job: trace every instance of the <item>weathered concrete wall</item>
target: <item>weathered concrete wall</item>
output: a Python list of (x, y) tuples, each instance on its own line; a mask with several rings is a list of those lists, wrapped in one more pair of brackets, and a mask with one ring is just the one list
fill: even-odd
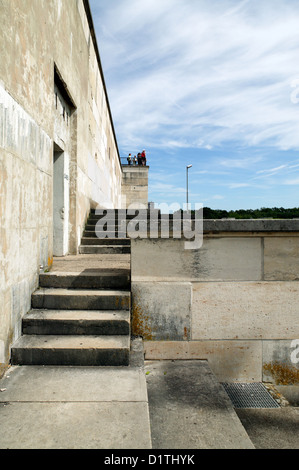
[(184, 239), (132, 239), (132, 253), (133, 333), (144, 336), (146, 359), (207, 359), (218, 378), (224, 381), (267, 381), (284, 383), (299, 382), (299, 368), (293, 358), (299, 357), (299, 343), (294, 342), (299, 336), (299, 255), (299, 221), (230, 221), (204, 221), (204, 240), (200, 250), (185, 250)]
[[(122, 172), (104, 80), (87, 3), (83, 0), (2, 0), (0, 10), (1, 37), (0, 86), (0, 202), (1, 231), (0, 248), (0, 370), (8, 363), (10, 345), (20, 334), (21, 318), (30, 309), (30, 295), (37, 286), (40, 266), (46, 269), (53, 261), (53, 210), (58, 210), (57, 228), (63, 232), (59, 254), (76, 253), (87, 216), (91, 207), (120, 207)], [(54, 151), (64, 152), (64, 162), (59, 168), (59, 183), (63, 197), (57, 207), (53, 204), (54, 164)]]
[(148, 208), (148, 179), (149, 167), (145, 166), (137, 166), (132, 165), (128, 166), (123, 166), (122, 187), (122, 209), (133, 208)]

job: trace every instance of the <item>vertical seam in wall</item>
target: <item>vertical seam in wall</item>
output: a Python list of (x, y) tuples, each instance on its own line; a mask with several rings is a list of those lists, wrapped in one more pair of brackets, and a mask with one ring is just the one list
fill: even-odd
[(261, 237), (261, 278), (263, 282), (264, 280), (264, 237)]
[(264, 366), (263, 368), (264, 360), (264, 341), (266, 340), (262, 339), (261, 342), (261, 381), (263, 382), (264, 377), (263, 374)]
[(190, 330), (189, 341), (192, 341), (193, 339), (193, 305), (193, 284), (191, 281), (190, 285), (191, 283), (190, 302)]

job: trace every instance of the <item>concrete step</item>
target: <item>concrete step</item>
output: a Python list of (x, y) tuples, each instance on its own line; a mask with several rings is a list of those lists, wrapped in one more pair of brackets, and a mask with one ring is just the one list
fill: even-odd
[[(135, 215), (129, 216), (118, 216), (117, 214), (115, 215), (103, 215), (105, 216), (97, 215), (90, 215), (87, 220), (87, 222), (97, 223), (100, 220), (104, 219), (106, 221), (104, 222), (109, 221), (109, 223), (113, 222), (117, 223), (121, 222), (122, 224), (124, 221), (128, 222), (132, 220), (136, 217)], [(146, 216), (147, 219), (150, 216)]]
[[(174, 224), (183, 224), (184, 220), (182, 219), (177, 220), (177, 219), (173, 220), (172, 218), (158, 218), (160, 219), (152, 218), (139, 218), (135, 220), (128, 219), (121, 221), (117, 219), (105, 219), (105, 221), (101, 221), (101, 219), (94, 219), (89, 218), (86, 223), (86, 226), (94, 226), (98, 225), (99, 227), (103, 226), (105, 227), (109, 226), (116, 227), (121, 227), (129, 225), (134, 225), (139, 222), (143, 224), (147, 224), (149, 228), (150, 225), (167, 225), (171, 226)], [(193, 218), (190, 219), (186, 219), (185, 223), (186, 222), (190, 221), (194, 222), (196, 220)]]
[[(116, 229), (113, 231), (106, 231), (102, 232), (101, 229), (95, 229), (95, 227), (89, 226), (87, 226), (83, 234), (83, 238), (95, 238), (101, 240), (122, 240), (126, 235), (126, 239), (131, 240), (128, 236), (127, 230), (124, 230), (126, 231)], [(116, 245), (116, 246), (112, 244), (112, 245), (109, 246), (115, 246), (115, 248), (120, 245)], [(105, 238), (102, 238), (102, 234), (104, 234)], [(125, 245), (123, 246), (130, 247), (130, 245), (129, 245)]]
[(121, 217), (100, 217), (94, 216), (88, 218), (86, 223), (90, 225), (96, 225), (100, 220), (103, 224), (105, 223), (117, 225), (127, 224), (131, 222), (135, 223), (138, 220), (145, 222), (149, 223), (151, 219), (156, 222), (161, 221), (161, 219), (157, 217), (153, 216), (152, 217), (148, 216), (144, 217), (138, 216), (138, 219), (135, 216), (123, 218)]
[(129, 362), (130, 339), (129, 336), (88, 336), (36, 335), (24, 335), (13, 345), (11, 353), (12, 361), (12, 365), (52, 365), (75, 366), (127, 366)]
[(81, 245), (79, 248), (79, 253), (82, 254), (130, 254), (131, 252), (131, 247), (127, 245), (106, 245), (100, 246), (102, 245)]
[[(120, 217), (121, 218), (131, 218), (136, 216), (134, 212), (129, 214), (128, 215), (127, 210), (123, 209), (118, 210), (118, 209), (113, 210), (97, 211), (91, 209), (89, 216), (89, 217), (96, 218), (104, 218), (102, 217), (110, 218), (114, 217), (116, 218)], [(135, 213), (138, 215), (138, 212)]]
[(130, 311), (91, 311), (57, 310), (36, 310), (32, 310), (23, 318), (22, 323), (23, 334), (28, 335), (98, 335), (102, 336), (111, 335), (130, 335)]
[[(110, 229), (108, 230), (107, 231), (105, 226), (103, 231), (101, 225), (97, 226), (96, 224), (86, 224), (85, 229), (85, 231), (94, 231), (100, 232), (104, 231), (105, 233), (110, 234), (121, 232), (125, 232), (127, 230), (124, 230), (121, 226), (120, 230), (116, 225), (112, 227), (107, 227)], [(123, 236), (122, 238), (124, 238)]]
[(123, 274), (130, 276), (130, 255), (119, 254), (113, 255), (103, 255), (99, 254), (97, 255), (89, 254), (87, 255), (80, 254), (76, 255), (73, 255), (62, 258), (54, 258), (52, 270), (47, 274), (55, 273), (59, 273), (68, 275), (70, 273), (77, 276), (81, 274), (96, 273), (100, 276), (106, 272), (110, 272), (111, 274), (123, 272)]
[[(193, 230), (199, 226), (195, 224), (195, 220), (188, 221), (183, 222), (183, 221), (176, 222), (170, 221), (155, 221), (137, 224), (127, 225), (125, 227), (117, 225), (113, 225), (103, 226), (100, 224), (86, 224), (84, 233), (84, 237), (86, 237), (85, 232), (93, 232), (93, 237), (97, 233), (104, 233), (106, 237), (114, 239), (125, 238), (130, 238), (126, 235), (129, 229), (134, 232), (143, 230), (149, 233), (151, 229), (151, 231), (158, 231), (159, 233), (162, 231), (168, 230), (172, 232), (176, 232), (181, 233), (182, 230), (186, 231)], [(117, 235), (121, 233), (121, 236)]]
[[(124, 233), (121, 229), (120, 233), (117, 228), (113, 231), (105, 232), (105, 236), (107, 237), (102, 239), (98, 237), (96, 232), (100, 233), (100, 230), (95, 231), (95, 227), (91, 226), (87, 226), (84, 232), (83, 233), (83, 239), (90, 238), (94, 238), (107, 243), (110, 244), (109, 242), (111, 241), (111, 245), (116, 244), (117, 244), (117, 242), (121, 243), (123, 239), (124, 240), (129, 240), (127, 241), (131, 242), (131, 239), (127, 237), (128, 238), (123, 238), (126, 233)], [(128, 245), (128, 243), (124, 243), (123, 245)]]
[[(184, 234), (188, 235), (188, 239), (191, 237), (192, 233), (189, 235), (190, 230), (188, 226), (183, 233), (183, 229), (178, 230), (174, 230), (169, 225), (169, 229), (166, 227), (160, 227), (152, 226), (154, 227), (149, 227), (144, 231), (140, 229), (136, 228), (136, 232), (139, 238), (154, 238), (165, 237), (167, 234), (167, 238), (184, 238)], [(101, 233), (101, 229), (95, 230), (95, 227), (87, 226), (84, 232), (84, 238), (97, 238), (97, 235)], [(123, 238), (124, 234), (122, 230), (119, 233), (117, 229), (114, 231), (104, 232), (107, 240), (113, 239), (117, 239), (120, 234), (119, 239)], [(133, 229), (131, 238), (130, 233), (126, 231), (126, 235), (129, 240), (132, 238), (138, 238), (135, 235), (135, 230)], [(191, 229), (194, 235), (194, 228), (192, 225)]]
[(32, 309), (43, 309), (80, 310), (130, 310), (130, 291), (104, 290), (94, 290), (54, 289), (41, 288), (32, 294)]
[(119, 246), (117, 245), (124, 246), (130, 246), (131, 241), (129, 238), (125, 238), (119, 239), (121, 238), (110, 239), (106, 238), (104, 239), (100, 239), (96, 237), (83, 237), (81, 240), (81, 245), (102, 245)]
[[(122, 216), (125, 214), (127, 218), (130, 217), (134, 217), (139, 214), (139, 210), (140, 211), (144, 212), (144, 209), (98, 209), (100, 210), (95, 209), (91, 209), (90, 212), (90, 216), (92, 217), (96, 216), (97, 217), (111, 216), (115, 215), (118, 217), (119, 215)], [(146, 213), (148, 214), (153, 213), (157, 214), (161, 214), (161, 211), (158, 209), (146, 209)]]
[(130, 290), (130, 274), (129, 270), (123, 269), (113, 269), (109, 270), (101, 269), (91, 269), (77, 273), (59, 272), (52, 272), (40, 274), (39, 279), (39, 286), (45, 288), (83, 289), (113, 289)]

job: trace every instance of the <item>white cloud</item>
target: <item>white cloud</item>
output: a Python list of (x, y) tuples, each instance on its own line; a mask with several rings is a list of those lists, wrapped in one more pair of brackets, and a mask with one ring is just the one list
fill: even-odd
[(219, 161), (219, 164), (222, 166), (233, 169), (243, 169), (254, 168), (258, 162), (262, 160), (262, 156), (254, 156), (250, 157), (231, 158), (227, 158)]
[(122, 145), (129, 145), (137, 141), (153, 146), (163, 146), (211, 148), (234, 139), (246, 145), (264, 145), (270, 143), (278, 148), (299, 148), (299, 106), (291, 102), (292, 82), (299, 77), (298, 61), (299, 41), (298, 31), (299, 7), (297, 3), (278, 0), (249, 1), (240, 2), (236, 8), (234, 1), (218, 0), (211, 2), (188, 0), (150, 0), (143, 2), (136, 0), (113, 0), (102, 7), (92, 0), (105, 74), (109, 79), (109, 93), (119, 140)]
[(271, 174), (279, 172), (279, 171), (284, 169), (288, 166), (286, 165), (281, 165), (281, 166), (274, 168), (266, 170), (261, 170), (257, 171), (257, 174), (271, 173)]
[(297, 200), (296, 190), (299, 162), (296, 152), (299, 148), (299, 103), (294, 97), (299, 98), (299, 37), (298, 33), (299, 15), (299, 2), (291, 0), (213, 0), (209, 3), (205, 0), (112, 0), (106, 1), (90, 0), (92, 11), (119, 148), (122, 156), (146, 147), (150, 166), (150, 199), (157, 200), (185, 199), (185, 164), (193, 163), (193, 168), (190, 177), (190, 197), (230, 209), (240, 204), (249, 208), (253, 205), (273, 206), (288, 205), (293, 207)]
[(251, 186), (247, 183), (233, 183), (229, 185), (230, 189), (236, 189), (248, 187)]
[(285, 181), (284, 184), (287, 185), (299, 185), (299, 178), (295, 178), (295, 179)]
[(153, 193), (166, 194), (168, 195), (173, 194), (178, 195), (176, 194), (181, 193), (185, 194), (187, 189), (178, 187), (175, 185), (164, 183), (156, 182), (155, 184), (155, 182), (151, 184), (151, 192)]
[(288, 162), (284, 164), (273, 168), (267, 169), (258, 170), (255, 174), (260, 175), (253, 178), (255, 179), (270, 178), (274, 176), (279, 176), (282, 174), (286, 175), (287, 174), (292, 173), (296, 173), (299, 169), (299, 164), (294, 164), (294, 162)]

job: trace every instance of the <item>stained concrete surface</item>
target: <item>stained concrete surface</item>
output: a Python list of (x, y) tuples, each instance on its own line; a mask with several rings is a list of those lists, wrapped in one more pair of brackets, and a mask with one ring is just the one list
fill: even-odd
[[(208, 363), (204, 361), (146, 361), (145, 365), (147, 382), (153, 449), (172, 448), (221, 449), (225, 448), (240, 449), (299, 449), (299, 386), (294, 385), (286, 386), (271, 386), (273, 396), (279, 399), (281, 403), (281, 408), (275, 409), (236, 409), (232, 410), (230, 400), (226, 401), (228, 397), (223, 398), (223, 389), (210, 372), (204, 372)], [(187, 377), (189, 386), (185, 386)]]
[[(299, 409), (289, 404), (279, 409), (265, 409), (235, 410), (223, 388), (211, 371), (207, 361), (147, 361), (143, 364), (143, 349), (141, 341), (135, 340), (132, 344), (130, 367), (89, 367), (17, 366), (11, 367), (0, 381), (0, 449), (168, 449), (299, 449)], [(280, 388), (292, 403), (298, 403), (299, 387), (292, 386)]]
[(0, 383), (0, 449), (151, 449), (151, 441), (148, 411), (147, 393), (144, 372), (136, 357), (132, 357), (131, 367), (90, 367), (14, 366), (9, 369)]
[(299, 449), (299, 385), (275, 385), (271, 387), (282, 404), (280, 409), (241, 409), (236, 411), (251, 440), (257, 449)]
[(254, 449), (253, 445), (236, 414), (231, 402), (223, 388), (210, 369), (207, 361), (146, 361), (145, 366), (147, 382), (153, 449)]
[(256, 449), (299, 449), (299, 409), (292, 407), (284, 407), (277, 409), (248, 409), (236, 410), (237, 414), (241, 421), (248, 435)]
[(24, 403), (14, 403), (6, 406), (0, 403), (1, 411), (1, 420), (5, 425), (5, 433), (1, 436), (0, 448), (5, 449), (133, 449), (137, 448), (144, 449), (149, 448), (149, 433), (144, 432), (145, 421), (144, 416), (147, 412), (147, 407), (146, 403), (108, 402), (97, 402), (93, 401), (76, 403), (71, 402), (45, 403), (36, 402)]

